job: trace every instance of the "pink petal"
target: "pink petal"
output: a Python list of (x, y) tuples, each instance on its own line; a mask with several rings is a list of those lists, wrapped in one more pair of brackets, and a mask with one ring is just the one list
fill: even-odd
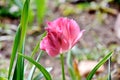
[(40, 49), (45, 50), (48, 54), (49, 55), (54, 57), (55, 56), (59, 54), (59, 48), (55, 48), (54, 44), (52, 43), (48, 37), (49, 36), (45, 37), (41, 42), (40, 45)]
[(77, 37), (72, 44), (74, 46), (79, 40), (82, 36), (84, 31), (86, 30), (82, 30)]
[(61, 47), (60, 51), (61, 53), (66, 52), (69, 48), (69, 43), (66, 39), (62, 39)]

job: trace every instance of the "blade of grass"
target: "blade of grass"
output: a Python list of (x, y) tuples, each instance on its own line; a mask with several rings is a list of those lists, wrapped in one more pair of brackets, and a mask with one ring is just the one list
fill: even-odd
[[(40, 40), (35, 47), (31, 55), (31, 58), (33, 58), (35, 54), (38, 50), (40, 45), (39, 45), (41, 41), (43, 38), (44, 37), (46, 36), (46, 32), (45, 32), (41, 35)], [(29, 74), (28, 79), (29, 80), (31, 80), (33, 77), (33, 75), (35, 71), (36, 67), (35, 68), (34, 64)], [(41, 50), (36, 60), (37, 63), (40, 59), (41, 55), (43, 52), (44, 51), (42, 51)]]
[[(30, 72), (27, 80), (32, 80), (34, 72), (35, 72), (36, 66), (34, 65), (31, 70)], [(41, 50), (36, 60), (36, 62), (39, 62), (40, 59), (42, 54), (43, 54), (43, 50), (42, 52)]]
[(33, 59), (33, 57), (38, 50), (40, 45), (39, 45), (41, 41), (43, 38), (44, 37), (46, 36), (46, 32), (45, 32), (41, 35), (40, 40), (37, 44), (33, 51), (32, 52), (31, 56)]
[[(15, 68), (12, 80), (16, 80), (17, 78), (17, 66), (16, 68), (17, 64), (15, 67)], [(11, 79), (10, 78), (10, 80), (11, 80)]]
[(28, 60), (30, 62), (34, 64), (43, 74), (46, 80), (52, 80), (51, 76), (47, 70), (41, 65), (30, 57), (26, 56), (22, 54), (18, 54)]
[(15, 58), (19, 44), (21, 31), (20, 29), (20, 25), (17, 30), (13, 44), (12, 52), (10, 60), (10, 63), (8, 75), (8, 80), (9, 80), (12, 72), (13, 66), (15, 59)]
[(69, 53), (67, 55), (67, 63), (69, 72), (71, 79), (72, 80), (76, 80), (76, 78), (73, 67), (72, 62), (72, 55), (70, 50)]
[[(40, 73), (37, 75), (36, 76), (33, 80), (40, 80), (44, 77), (42, 73)], [(52, 67), (49, 67), (45, 69), (48, 71), (49, 73), (52, 69)]]
[(61, 64), (62, 72), (62, 80), (67, 80), (65, 79), (65, 75), (64, 64), (64, 57), (63, 53), (61, 54), (60, 55)]
[(108, 53), (99, 63), (98, 63), (88, 75), (87, 78), (87, 80), (91, 80), (96, 71), (98, 70), (100, 66), (104, 64), (112, 55), (113, 52)]
[[(18, 54), (17, 60), (17, 64), (16, 65), (17, 69), (15, 73), (16, 73), (15, 76), (17, 73), (17, 80), (24, 80), (24, 59), (20, 56)], [(24, 51), (24, 46), (23, 44), (23, 49), (20, 51), (19, 52), (23, 53)]]
[[(27, 27), (28, 21), (29, 5), (30, 1), (31, 0), (26, 0), (24, 4), (23, 11), (22, 10), (21, 20), (20, 20), (22, 32), (21, 34), (21, 38), (20, 42), (21, 40), (20, 45), (20, 49), (22, 49), (23, 46), (22, 46), (25, 40)], [(20, 51), (21, 51), (22, 50), (20, 50)]]
[[(29, 7), (30, 0), (26, 0), (24, 4), (21, 16), (21, 20), (20, 21), (21, 27), (20, 25), (21, 31), (20, 42), (18, 52), (23, 53), (24, 53), (24, 49), (25, 43), (26, 33), (28, 21), (28, 17)], [(20, 56), (18, 54), (17, 61), (16, 65), (17, 69), (15, 73), (17, 74), (17, 80), (23, 80), (24, 78), (24, 59)], [(15, 75), (14, 73), (13, 77)]]

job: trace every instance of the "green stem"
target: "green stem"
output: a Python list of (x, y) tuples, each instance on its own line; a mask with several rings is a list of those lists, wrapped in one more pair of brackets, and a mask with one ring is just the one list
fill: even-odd
[(63, 54), (60, 54), (61, 63), (62, 71), (62, 80), (65, 80), (65, 76), (64, 67), (64, 58)]

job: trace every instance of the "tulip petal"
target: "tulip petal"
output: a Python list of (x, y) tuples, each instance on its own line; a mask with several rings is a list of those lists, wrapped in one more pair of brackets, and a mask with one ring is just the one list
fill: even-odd
[(73, 42), (72, 45), (74, 46), (79, 40), (82, 36), (84, 31), (86, 30), (82, 30), (77, 37)]
[(49, 56), (53, 56), (53, 57), (57, 55), (58, 53), (59, 55), (59, 49), (55, 48), (53, 44), (49, 39), (48, 36), (46, 37), (41, 41), (40, 46), (41, 49), (46, 51), (47, 52)]

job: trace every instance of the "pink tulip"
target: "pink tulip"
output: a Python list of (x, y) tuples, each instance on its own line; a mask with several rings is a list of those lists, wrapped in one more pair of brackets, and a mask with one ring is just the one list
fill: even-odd
[(48, 54), (49, 55), (54, 57), (55, 56), (61, 53), (68, 51), (70, 49), (78, 42), (82, 35), (84, 31), (85, 30), (80, 31), (79, 25), (72, 19), (65, 18), (61, 17), (63, 18), (59, 18), (53, 21), (54, 22), (49, 22), (47, 23), (48, 27), (46, 29), (47, 33), (46, 37), (44, 37), (40, 44), (40, 49), (41, 49), (47, 52)]

